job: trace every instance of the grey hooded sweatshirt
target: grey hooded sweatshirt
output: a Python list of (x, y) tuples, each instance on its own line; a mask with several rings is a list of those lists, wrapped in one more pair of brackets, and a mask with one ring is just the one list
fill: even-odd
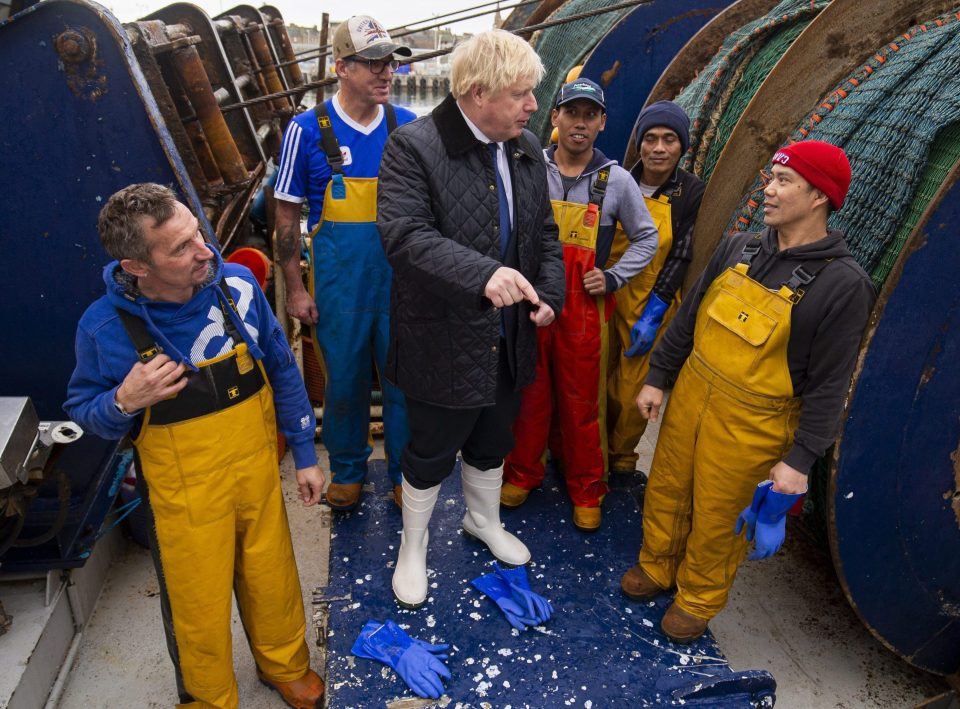
[(604, 271), (607, 292), (612, 292), (622, 287), (651, 261), (657, 250), (659, 242), (659, 234), (647, 209), (642, 193), (634, 180), (628, 172), (596, 148), (590, 162), (573, 184), (566, 188), (555, 159), (556, 145), (544, 150), (547, 169), (547, 180), (551, 200), (561, 200), (579, 204), (588, 204), (598, 171), (602, 168), (609, 168), (608, 184), (600, 211), (601, 215), (596, 248), (596, 263), (599, 268), (606, 263), (610, 253), (618, 221), (624, 230), (630, 242), (628, 249), (614, 266)]

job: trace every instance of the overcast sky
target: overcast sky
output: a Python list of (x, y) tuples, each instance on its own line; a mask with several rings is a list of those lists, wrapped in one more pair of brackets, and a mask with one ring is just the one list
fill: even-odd
[[(309, 26), (319, 25), (322, 11), (329, 13), (331, 21), (339, 21), (355, 14), (370, 14), (388, 28), (431, 18), (436, 15), (451, 13), (458, 9), (480, 5), (484, 0), (323, 0), (272, 0), (268, 3), (278, 8), (287, 23)], [(157, 0), (97, 0), (112, 11), (121, 22), (131, 22), (171, 3)], [(459, 23), (450, 22), (450, 26), (458, 33), (483, 31), (492, 27), (493, 14)], [(240, 4), (244, 0), (192, 0), (213, 17)], [(256, 0), (249, 3), (259, 8), (263, 0)], [(503, 2), (507, 6), (513, 2)]]

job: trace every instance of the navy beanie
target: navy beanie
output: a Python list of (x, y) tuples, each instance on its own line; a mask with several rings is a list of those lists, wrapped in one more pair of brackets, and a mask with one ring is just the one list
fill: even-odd
[(635, 135), (638, 150), (645, 133), (653, 127), (665, 127), (674, 131), (679, 138), (682, 146), (681, 155), (685, 154), (689, 147), (689, 118), (683, 109), (677, 104), (671, 101), (662, 100), (649, 105), (641, 111), (637, 119)]

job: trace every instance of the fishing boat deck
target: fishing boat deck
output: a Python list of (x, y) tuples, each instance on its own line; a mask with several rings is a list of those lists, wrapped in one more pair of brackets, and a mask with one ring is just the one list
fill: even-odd
[[(826, 557), (795, 535), (789, 535), (783, 550), (771, 560), (744, 564), (738, 576), (727, 609), (711, 622), (711, 629), (732, 670), (767, 669), (777, 679), (777, 705), (796, 709), (909, 707), (946, 690), (942, 680), (911, 667), (872, 638), (845, 600)], [(168, 707), (176, 701), (173, 673), (165, 648), (159, 615), (158, 588), (148, 552), (130, 541), (116, 559), (97, 606), (84, 631), (81, 647), (59, 704), (62, 709), (86, 709), (94, 707)], [(297, 500), (290, 455), (282, 463), (284, 489), (304, 594), (305, 607), (311, 610), (315, 589), (322, 595), (328, 583), (331, 513), (326, 507), (303, 508)], [(258, 683), (237, 613), (234, 617), (234, 658), (242, 707), (281, 707), (279, 698)], [(396, 678), (388, 695), (370, 694), (360, 706), (410, 707), (432, 705), (419, 702)], [(504, 706), (499, 699), (485, 705), (475, 696), (446, 696), (438, 706)], [(652, 427), (640, 445), (641, 468), (648, 469), (657, 427)], [(322, 650), (310, 641), (313, 665), (322, 668)], [(591, 706), (589, 697), (581, 692), (573, 706)], [(447, 592), (455, 593), (451, 580), (446, 582)], [(594, 700), (592, 706), (606, 705)], [(605, 524), (617, 523), (608, 517)]]

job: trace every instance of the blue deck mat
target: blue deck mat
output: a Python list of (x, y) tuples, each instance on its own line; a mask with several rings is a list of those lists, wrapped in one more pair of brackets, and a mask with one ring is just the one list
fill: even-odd
[[(485, 547), (463, 535), (461, 521), (464, 514), (459, 469), (444, 482), (430, 528), (428, 561), (430, 589), (427, 603), (416, 611), (401, 610), (393, 598), (391, 578), (400, 538), (401, 514), (395, 505), (382, 461), (372, 462), (362, 502), (352, 513), (335, 513), (330, 551), (330, 584), (323, 594), (329, 605), (327, 688), (330, 707), (380, 707), (401, 699), (417, 698), (387, 666), (351, 655), (352, 645), (366, 620), (392, 618), (413, 637), (453, 645), (447, 665), (453, 676), (438, 707), (533, 707), (682, 706), (739, 707), (773, 706), (776, 683), (767, 671), (732, 672), (710, 632), (690, 646), (672, 645), (659, 630), (659, 622), (671, 598), (666, 594), (654, 602), (636, 603), (623, 598), (619, 589), (620, 577), (636, 560), (641, 537), (640, 503), (642, 489), (626, 477), (612, 481), (604, 506), (604, 526), (595, 534), (583, 534), (572, 527), (570, 503), (559, 479), (549, 471), (544, 488), (533, 491), (521, 509), (502, 512), (504, 524), (530, 547), (533, 559), (528, 569), (532, 589), (551, 600), (556, 614), (543, 626), (520, 633), (512, 629), (494, 603), (470, 586), (470, 579), (492, 571), (493, 557)], [(401, 706), (430, 706), (433, 702), (405, 703)]]

